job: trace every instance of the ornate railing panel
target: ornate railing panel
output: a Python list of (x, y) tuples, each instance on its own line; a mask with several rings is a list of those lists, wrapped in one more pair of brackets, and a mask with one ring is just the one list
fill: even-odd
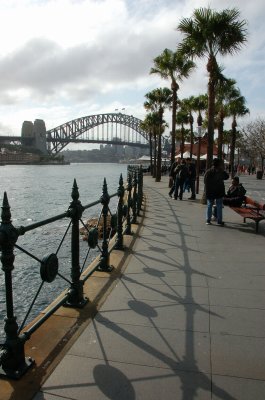
[[(66, 212), (27, 226), (16, 227), (12, 224), (11, 213), (7, 193), (4, 193), (1, 216), (0, 235), (0, 245), (2, 269), (4, 273), (4, 279), (6, 302), (6, 317), (4, 323), (5, 340), (0, 346), (0, 375), (15, 379), (19, 379), (35, 362), (30, 357), (26, 357), (24, 347), (25, 343), (36, 330), (62, 305), (70, 307), (80, 308), (85, 306), (89, 299), (85, 298), (83, 292), (83, 284), (92, 274), (95, 270), (109, 272), (113, 269), (110, 263), (110, 254), (113, 249), (123, 250), (123, 234), (132, 235), (131, 224), (135, 223), (141, 208), (143, 195), (142, 184), (142, 172), (141, 167), (128, 167), (127, 185), (124, 189), (122, 174), (120, 178), (118, 188), (116, 193), (109, 196), (106, 179), (104, 179), (101, 199), (83, 206), (79, 198), (79, 193), (76, 179), (74, 181), (71, 195), (72, 199)], [(19, 250), (39, 264), (41, 282), (19, 326), (14, 308), (13, 275), (16, 269), (14, 265), (15, 259), (15, 250)], [(56, 250), (44, 256), (40, 256), (35, 254), (19, 244), (19, 238), (31, 232), (35, 233), (38, 228), (58, 222), (63, 219), (69, 219), (68, 223)], [(63, 293), (44, 314), (40, 315), (30, 327), (26, 326), (37, 298), (45, 284), (52, 284), (57, 277), (63, 280), (69, 285)], [(70, 279), (61, 271), (61, 264), (59, 252), (66, 241), (70, 235), (71, 260)], [(101, 207), (97, 221), (97, 225), (92, 228), (88, 228), (83, 219), (83, 215), (86, 210), (90, 210), (94, 207)], [(83, 273), (91, 249), (96, 249), (101, 253), (94, 266), (87, 274)], [(88, 247), (82, 261), (80, 254), (80, 226), (84, 227), (87, 232), (87, 239)], [(117, 199), (117, 204), (114, 203), (114, 211), (111, 211), (110, 201)], [(102, 222), (102, 238), (99, 239), (99, 226)], [(110, 241), (113, 231), (115, 230), (114, 240)]]

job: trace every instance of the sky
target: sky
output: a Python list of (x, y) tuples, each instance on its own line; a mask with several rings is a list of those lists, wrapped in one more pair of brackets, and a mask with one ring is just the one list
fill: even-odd
[[(217, 59), (223, 67), (225, 76), (235, 79), (250, 111), (250, 115), (239, 121), (239, 127), (258, 117), (265, 118), (265, 36), (263, 27), (265, 18), (265, 4), (264, 0), (98, 0), (0, 0), (0, 135), (20, 135), (23, 120), (44, 119), (47, 130), (74, 119), (89, 115), (120, 111), (144, 120), (146, 113), (144, 108), (145, 94), (158, 87), (169, 86), (169, 82), (161, 79), (157, 74), (149, 74), (155, 57), (162, 53), (166, 47), (174, 51), (181, 40), (181, 34), (176, 28), (183, 17), (191, 17), (194, 9), (209, 6), (217, 11), (226, 8), (239, 8), (241, 19), (247, 20), (248, 38), (247, 44), (236, 55)], [(182, 98), (207, 92), (207, 81), (206, 60), (196, 60), (197, 67), (187, 80), (182, 81), (178, 95)]]

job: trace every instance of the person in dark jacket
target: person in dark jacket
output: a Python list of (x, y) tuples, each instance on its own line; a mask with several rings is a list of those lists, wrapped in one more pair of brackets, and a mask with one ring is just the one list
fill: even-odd
[(231, 186), (228, 189), (227, 193), (224, 197), (223, 200), (223, 204), (226, 205), (230, 206), (239, 207), (241, 206), (244, 200), (246, 192), (246, 190), (243, 186), (239, 181), (239, 176), (234, 176), (236, 177), (233, 177)]
[(186, 161), (183, 159), (182, 159), (175, 169), (175, 176), (174, 195), (174, 199), (176, 200), (179, 198), (181, 201), (183, 197), (184, 184), (188, 176), (188, 169), (186, 165)]
[(180, 159), (177, 159), (177, 160), (173, 162), (170, 168), (169, 174), (169, 178), (171, 182), (171, 187), (169, 193), (169, 195), (171, 198), (175, 190), (175, 184), (176, 174), (177, 168), (180, 163)]
[(190, 200), (195, 200), (196, 198), (195, 190), (196, 172), (196, 168), (194, 163), (192, 159), (188, 157), (187, 162), (188, 172), (188, 176), (189, 184), (191, 192), (191, 197), (187, 198)]
[(221, 226), (224, 225), (222, 213), (223, 203), (223, 198), (225, 194), (225, 189), (224, 180), (229, 178), (228, 172), (224, 171), (223, 165), (223, 161), (219, 159), (214, 159), (212, 167), (208, 169), (205, 173), (204, 177), (205, 191), (207, 201), (206, 218), (206, 224), (209, 225), (211, 224), (212, 210), (214, 202), (216, 203), (217, 220), (217, 224)]

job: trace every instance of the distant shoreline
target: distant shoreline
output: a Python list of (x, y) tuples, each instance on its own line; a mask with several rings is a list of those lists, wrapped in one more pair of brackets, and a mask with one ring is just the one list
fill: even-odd
[(8, 161), (4, 163), (0, 163), (0, 166), (13, 165), (59, 165), (69, 165), (72, 163), (68, 162), (34, 162), (22, 162), (12, 161), (8, 162)]

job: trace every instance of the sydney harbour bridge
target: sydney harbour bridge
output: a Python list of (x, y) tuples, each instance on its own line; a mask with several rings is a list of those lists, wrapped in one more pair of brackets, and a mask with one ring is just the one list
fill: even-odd
[(66, 147), (69, 143), (89, 143), (123, 145), (142, 147), (149, 147), (148, 133), (141, 128), (141, 119), (121, 113), (106, 113), (87, 116), (75, 119), (67, 122), (50, 130), (46, 130), (45, 123), (43, 120), (35, 120), (34, 124), (30, 121), (24, 121), (22, 127), (21, 136), (0, 136), (0, 146), (4, 143), (22, 143), (22, 145), (40, 150), (43, 153), (56, 155)]

